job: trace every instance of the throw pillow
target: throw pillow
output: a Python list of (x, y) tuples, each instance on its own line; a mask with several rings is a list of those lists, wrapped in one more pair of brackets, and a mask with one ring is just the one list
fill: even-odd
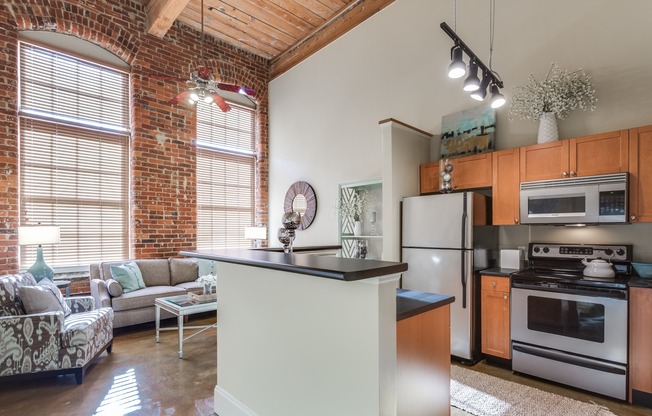
[(123, 293), (123, 288), (118, 281), (117, 281), (113, 279), (109, 279), (106, 281), (107, 289), (108, 291), (111, 296), (116, 297), (121, 296)]
[(125, 263), (124, 266), (133, 272), (136, 277), (138, 284), (139, 288), (145, 288), (146, 286), (143, 279), (142, 273), (138, 265), (134, 262), (128, 262), (130, 263)]
[(50, 279), (44, 278), (35, 286), (18, 286), (18, 294), (23, 304), (23, 306), (27, 314), (37, 314), (47, 312), (53, 312), (62, 311), (66, 317), (71, 314), (71, 310), (67, 303), (64, 299), (58, 287)]
[(140, 283), (138, 276), (134, 270), (138, 270), (139, 275), (140, 271), (135, 263), (131, 263), (133, 266), (129, 267), (130, 262), (122, 265), (111, 265), (111, 272), (112, 276), (122, 287), (124, 293), (128, 293), (145, 287), (144, 282), (142, 282), (142, 275), (140, 275)]

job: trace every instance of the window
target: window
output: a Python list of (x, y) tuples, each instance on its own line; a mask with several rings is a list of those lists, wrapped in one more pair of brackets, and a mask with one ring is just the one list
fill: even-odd
[[(129, 257), (129, 125), (129, 74), (25, 42), (20, 42), (19, 96), (20, 138), (20, 201), (21, 223), (27, 225), (41, 223), (61, 226), (61, 242), (47, 249), (47, 263), (53, 266), (71, 266), (88, 264), (92, 262), (123, 259)], [(35, 262), (36, 250), (20, 250), (20, 268), (27, 268)]]
[(254, 217), (255, 158), (254, 153), (254, 110), (250, 108), (230, 102), (231, 111), (224, 113), (215, 106), (206, 104), (200, 101), (197, 106), (197, 249), (251, 246), (251, 241), (244, 239), (244, 227), (253, 225)]

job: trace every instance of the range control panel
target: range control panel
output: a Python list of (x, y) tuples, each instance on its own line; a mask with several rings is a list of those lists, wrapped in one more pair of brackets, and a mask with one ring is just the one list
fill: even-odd
[(598, 259), (621, 261), (631, 261), (632, 257), (632, 245), (603, 245), (565, 244), (543, 243), (530, 243), (529, 248), (529, 258), (554, 259)]

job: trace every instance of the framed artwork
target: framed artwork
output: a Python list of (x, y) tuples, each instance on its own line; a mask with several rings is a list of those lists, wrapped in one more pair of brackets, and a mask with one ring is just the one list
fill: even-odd
[(495, 148), (495, 110), (489, 105), (485, 105), (442, 117), (441, 157), (444, 158), (448, 157), (481, 153), (493, 151)]

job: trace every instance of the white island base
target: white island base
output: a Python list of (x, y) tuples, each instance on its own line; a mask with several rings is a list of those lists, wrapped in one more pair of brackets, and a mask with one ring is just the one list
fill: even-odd
[(396, 292), (399, 274), (347, 281), (227, 262), (218, 261), (217, 302), (218, 329), (217, 342), (217, 385), (215, 389), (214, 410), (220, 416), (396, 416)]

